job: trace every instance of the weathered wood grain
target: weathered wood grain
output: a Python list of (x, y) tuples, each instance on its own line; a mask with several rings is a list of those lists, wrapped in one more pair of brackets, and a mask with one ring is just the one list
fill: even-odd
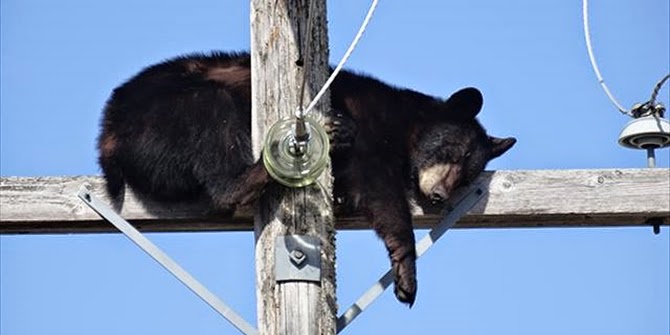
[[(670, 169), (649, 169), (550, 170), (506, 171), (485, 172), (476, 180), (489, 186), (489, 191), (486, 200), (477, 205), (457, 224), (456, 228), (568, 227), (623, 226), (648, 226), (650, 220), (656, 219), (663, 225), (670, 225)], [(0, 177), (0, 234), (78, 233), (113, 232), (113, 227), (103, 221), (76, 197), (80, 185), (89, 184), (95, 195), (104, 198), (104, 181), (99, 176), (55, 176), (51, 177)], [(253, 216), (250, 208), (241, 208), (231, 217), (210, 214), (206, 204), (183, 204), (166, 206), (153, 203), (142, 204), (129, 192), (127, 192), (122, 215), (143, 231), (253, 231)], [(438, 220), (441, 207), (425, 206), (418, 208), (415, 223), (416, 228), (430, 228)], [(337, 229), (369, 229), (368, 224), (360, 217), (336, 217)]]
[[(329, 173), (324, 173), (319, 180), (320, 187), (312, 186), (300, 189), (290, 189), (277, 185), (267, 188), (259, 202), (254, 221), (256, 241), (256, 272), (258, 329), (260, 335), (291, 335), (295, 334), (316, 335), (335, 334), (337, 309), (335, 291), (335, 230), (332, 210), (331, 179)], [(328, 43), (325, 0), (251, 0), (252, 106), (252, 134), (255, 158), (260, 157), (260, 151), (265, 135), (273, 124), (281, 118), (292, 117), (299, 106), (303, 78), (306, 78), (306, 91), (303, 106), (307, 105), (326, 80), (328, 75)], [(283, 281), (278, 283), (275, 278), (275, 242), (277, 237), (286, 235), (307, 235), (317, 237), (321, 244), (320, 260), (321, 278), (316, 282)], [(331, 105), (327, 97), (320, 100), (315, 112), (309, 116), (319, 119), (319, 113)], [(302, 67), (296, 63), (301, 57), (304, 63)]]

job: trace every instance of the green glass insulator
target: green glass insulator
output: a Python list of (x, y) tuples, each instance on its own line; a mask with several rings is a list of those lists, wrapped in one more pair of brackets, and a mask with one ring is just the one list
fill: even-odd
[(296, 137), (296, 118), (283, 119), (275, 123), (268, 131), (263, 148), (263, 160), (265, 168), (273, 178), (283, 185), (291, 187), (303, 187), (314, 183), (327, 166), (329, 150), (329, 140), (324, 128), (312, 118), (304, 117), (306, 136)]

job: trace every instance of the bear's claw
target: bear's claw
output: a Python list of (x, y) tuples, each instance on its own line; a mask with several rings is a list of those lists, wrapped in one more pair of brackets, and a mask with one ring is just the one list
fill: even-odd
[(415, 269), (415, 258), (407, 257), (400, 262), (393, 262), (393, 270), (395, 279), (394, 282), (394, 293), (396, 297), (400, 302), (405, 303), (411, 308), (415, 302), (417, 290), (416, 274)]
[(324, 128), (329, 137), (331, 149), (331, 152), (337, 153), (351, 148), (353, 145), (357, 130), (354, 120), (340, 112), (336, 111), (331, 111), (324, 121)]

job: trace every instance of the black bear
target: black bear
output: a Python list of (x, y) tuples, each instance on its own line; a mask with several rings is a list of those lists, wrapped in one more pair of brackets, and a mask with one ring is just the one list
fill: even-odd
[[(365, 215), (387, 248), (395, 275), (395, 295), (401, 301), (412, 306), (416, 296), (415, 242), (408, 197), (418, 196), (437, 201), (447, 199), (455, 188), (470, 182), (484, 169), (488, 161), (502, 154), (515, 144), (515, 138), (497, 138), (489, 136), (475, 118), (484, 102), (478, 89), (464, 88), (445, 100), (407, 89), (393, 87), (370, 77), (343, 70), (331, 85), (331, 111), (326, 125), (335, 144), (331, 150), (334, 180), (334, 196), (343, 213), (358, 211)], [(248, 54), (215, 52), (210, 54), (194, 54), (175, 58), (147, 68), (115, 90), (105, 107), (99, 141), (99, 162), (106, 180), (109, 196), (119, 203), (126, 183), (137, 193), (162, 201), (179, 201), (203, 198), (210, 200), (214, 208), (226, 210), (254, 200), (271, 180), (261, 163), (253, 161), (250, 140), (250, 58)]]

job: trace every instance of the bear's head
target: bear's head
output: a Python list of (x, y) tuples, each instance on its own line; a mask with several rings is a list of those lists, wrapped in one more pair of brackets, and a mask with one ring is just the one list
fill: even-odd
[(413, 133), (411, 154), (413, 178), (421, 194), (434, 201), (442, 201), (448, 199), (452, 191), (458, 187), (470, 183), (482, 172), (489, 161), (501, 155), (511, 148), (516, 142), (516, 138), (498, 138), (487, 135), (484, 129), (475, 118), (480, 111), (483, 104), (482, 94), (475, 88), (465, 88), (455, 93), (445, 101), (441, 101), (429, 111), (423, 111), (422, 120)]

